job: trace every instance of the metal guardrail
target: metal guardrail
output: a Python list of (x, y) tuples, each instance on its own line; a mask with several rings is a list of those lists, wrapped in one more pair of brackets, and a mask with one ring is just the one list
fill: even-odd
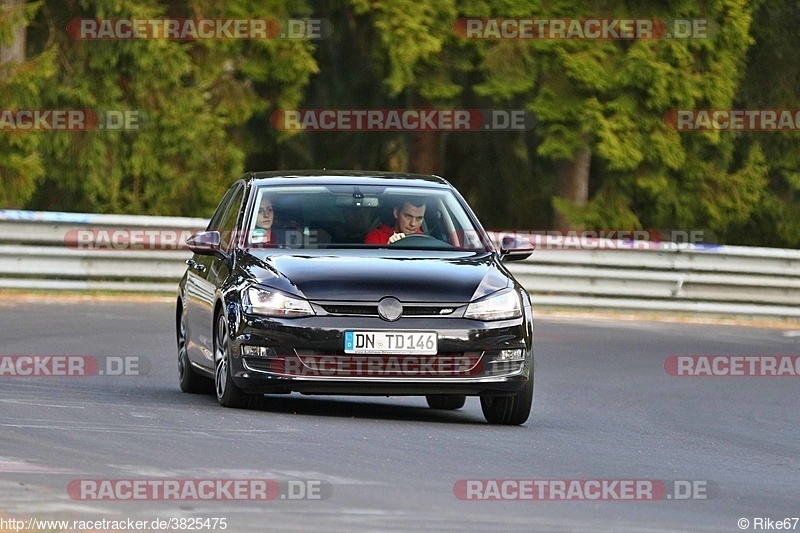
[(111, 243), (110, 249), (92, 249), (82, 246), (77, 231), (104, 231), (113, 237), (113, 231), (167, 233), (180, 237), (205, 228), (209, 220), (201, 218), (134, 216), (0, 210), (0, 288), (58, 290), (148, 292), (175, 294), (178, 281), (187, 267), (183, 262), (193, 254), (187, 250), (148, 249), (146, 241), (138, 246), (122, 246), (118, 249)]
[[(653, 249), (604, 249), (599, 240), (597, 249), (537, 249), (527, 261), (508, 263), (509, 268), (529, 292), (536, 308), (581, 308), (767, 317), (789, 319), (800, 319), (800, 250), (721, 246), (710, 248), (687, 245), (663, 246)], [(148, 239), (138, 243), (141, 249), (87, 249), (81, 246), (78, 231), (105, 231), (107, 236), (118, 230), (141, 235), (151, 232), (182, 237), (207, 226), (207, 219), (193, 218), (104, 215), (0, 210), (0, 288), (67, 290), (95, 290), (138, 291), (174, 294), (177, 282), (185, 270), (184, 261), (192, 255), (188, 250), (148, 249)]]
[(509, 268), (530, 293), (535, 307), (596, 308), (635, 311), (671, 312), (787, 318), (800, 319), (800, 251), (726, 246), (712, 249), (695, 249), (688, 247), (659, 250), (536, 250), (530, 260), (509, 264)]

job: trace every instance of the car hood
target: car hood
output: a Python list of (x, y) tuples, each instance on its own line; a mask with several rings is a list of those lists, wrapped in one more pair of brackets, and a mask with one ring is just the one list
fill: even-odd
[(403, 302), (430, 302), (465, 303), (509, 286), (509, 276), (491, 253), (483, 252), (395, 252), (388, 251), (365, 253), (320, 254), (274, 253), (257, 251), (246, 254), (243, 267), (248, 271), (249, 277), (264, 285), (315, 301), (379, 301), (382, 297), (392, 296)]

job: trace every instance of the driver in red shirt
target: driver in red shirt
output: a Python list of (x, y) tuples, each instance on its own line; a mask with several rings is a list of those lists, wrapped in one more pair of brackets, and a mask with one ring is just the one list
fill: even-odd
[(411, 234), (422, 234), (421, 226), (424, 219), (426, 207), (424, 200), (420, 199), (418, 205), (416, 200), (407, 201), (400, 207), (395, 207), (393, 211), (395, 222), (393, 227), (382, 224), (365, 235), (364, 244), (391, 244)]

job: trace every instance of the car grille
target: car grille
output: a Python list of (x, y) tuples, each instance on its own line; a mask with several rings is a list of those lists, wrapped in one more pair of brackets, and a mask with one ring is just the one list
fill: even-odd
[(321, 306), (327, 313), (339, 315), (358, 316), (378, 316), (376, 305), (358, 305), (336, 304), (331, 305), (323, 305)]
[[(378, 316), (377, 305), (353, 304), (324, 304), (320, 306), (328, 313), (333, 315), (348, 316)], [(402, 316), (449, 316), (453, 314), (458, 305), (443, 306), (417, 305), (404, 305)]]

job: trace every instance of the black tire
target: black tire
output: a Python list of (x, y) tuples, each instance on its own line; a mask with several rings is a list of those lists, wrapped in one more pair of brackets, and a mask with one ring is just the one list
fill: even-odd
[(427, 395), (426, 400), (430, 408), (444, 410), (454, 410), (462, 408), (465, 404), (466, 399), (466, 395), (448, 394), (442, 394), (440, 395)]
[(223, 313), (216, 313), (216, 327), (214, 339), (215, 376), (214, 387), (219, 404), (224, 407), (239, 408), (247, 408), (253, 406), (256, 398), (243, 392), (232, 380), (230, 366), (230, 345), (227, 322)]
[(178, 307), (178, 314), (176, 322), (176, 328), (178, 351), (178, 359), (179, 381), (181, 390), (186, 393), (197, 394), (207, 394), (213, 391), (212, 380), (198, 374), (192, 367), (189, 360), (187, 350), (187, 336), (186, 319), (182, 309)]
[(480, 399), (483, 413), (487, 421), (491, 424), (514, 425), (520, 425), (527, 421), (530, 414), (533, 400), (533, 377), (532, 375), (522, 390), (510, 396), (498, 396), (482, 395)]

